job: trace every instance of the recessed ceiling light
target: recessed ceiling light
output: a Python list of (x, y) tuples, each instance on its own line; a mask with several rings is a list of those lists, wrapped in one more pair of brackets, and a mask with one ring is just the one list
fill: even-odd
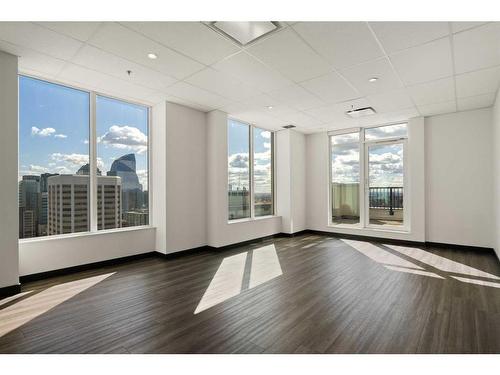
[(267, 110), (268, 108), (269, 110), (273, 109), (273, 106), (267, 106)]
[(368, 81), (372, 83), (377, 81), (378, 79), (378, 77), (373, 77), (368, 80)]
[(287, 129), (295, 128), (297, 126), (290, 124), (288, 125), (282, 126), (282, 128)]
[(149, 59), (157, 59), (158, 56), (154, 53), (148, 53), (147, 56)]

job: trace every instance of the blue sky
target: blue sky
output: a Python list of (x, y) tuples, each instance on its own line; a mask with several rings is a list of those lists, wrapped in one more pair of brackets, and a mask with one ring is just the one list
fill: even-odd
[[(27, 174), (38, 174), (46, 172), (57, 173), (75, 173), (80, 166), (88, 162), (89, 146), (89, 93), (26, 77), (19, 77), (19, 145), (20, 149), (19, 172), (20, 176)], [(147, 139), (148, 111), (145, 107), (98, 96), (96, 113), (97, 119), (98, 153), (98, 165), (104, 175), (108, 171), (114, 159), (128, 153), (136, 153), (137, 169), (140, 180), (147, 190)]]

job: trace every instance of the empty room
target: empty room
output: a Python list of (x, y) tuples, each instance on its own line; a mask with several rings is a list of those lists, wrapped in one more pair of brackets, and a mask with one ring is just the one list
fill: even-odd
[(500, 22), (443, 16), (438, 20), (385, 19), (325, 16), (318, 19), (283, 17), (277, 22), (262, 10), (259, 17), (197, 17), (164, 20), (95, 13), (93, 19), (76, 20), (74, 16), (0, 20), (0, 354), (14, 354), (272, 354), (349, 354), (500, 354), (500, 98)]

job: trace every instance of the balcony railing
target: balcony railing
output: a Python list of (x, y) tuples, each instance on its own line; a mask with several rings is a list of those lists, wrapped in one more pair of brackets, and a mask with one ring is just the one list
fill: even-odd
[(379, 209), (388, 209), (390, 215), (394, 215), (394, 210), (403, 210), (403, 187), (369, 187), (369, 207)]

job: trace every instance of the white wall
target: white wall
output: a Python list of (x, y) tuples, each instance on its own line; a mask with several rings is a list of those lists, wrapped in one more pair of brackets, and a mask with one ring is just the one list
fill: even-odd
[(166, 166), (166, 121), (166, 102), (161, 102), (152, 107), (152, 114), (150, 142), (152, 152), (150, 158), (152, 162), (150, 168), (152, 173), (151, 178), (151, 194), (150, 198), (151, 204), (150, 211), (151, 225), (156, 228), (156, 237), (155, 250), (162, 253), (167, 253), (167, 232), (166, 217), (167, 213), (166, 178), (167, 173)]
[(424, 152), (424, 118), (414, 118), (409, 120), (408, 127), (409, 131), (407, 159), (410, 171), (408, 180), (410, 201), (406, 202), (406, 206), (411, 213), (411, 230), (407, 232), (401, 232), (384, 230), (344, 228), (332, 227), (328, 225), (329, 219), (329, 156), (328, 137), (326, 132), (311, 134), (306, 137), (306, 224), (308, 229), (337, 233), (361, 235), (424, 242), (425, 238), (425, 175)]
[(19, 246), (19, 261), (20, 267), (19, 271), (21, 276), (65, 268), (80, 265), (139, 254), (154, 251), (155, 247), (155, 228), (138, 228), (130, 230), (119, 230), (108, 232), (67, 235), (63, 237), (46, 237), (34, 240), (21, 240)]
[(2, 133), (0, 140), (0, 205), (1, 209), (0, 222), (0, 288), (19, 284), (18, 273), (18, 174), (18, 132), (17, 107), (18, 93), (17, 70), (17, 57), (0, 51), (0, 126)]
[(271, 235), (281, 232), (281, 217), (276, 217), (260, 218), (252, 220), (244, 220), (228, 222), (228, 214), (227, 209), (228, 205), (227, 198), (228, 179), (227, 170), (227, 114), (220, 111), (212, 111), (207, 114), (207, 152), (206, 154), (207, 166), (207, 237), (209, 246), (218, 247)]
[(493, 202), (493, 225), (492, 232), (493, 236), (492, 243), (498, 257), (500, 260), (500, 96), (497, 92), (496, 100), (493, 109), (492, 123), (493, 157), (493, 189), (494, 193)]
[(306, 174), (305, 170), (306, 150), (306, 144), (305, 135), (292, 130), (283, 130), (276, 133), (277, 138), (276, 145), (276, 167), (275, 178), (277, 179), (276, 204), (277, 214), (282, 217), (282, 232), (291, 234), (306, 229)]
[(463, 245), (489, 247), (493, 246), (493, 212), (492, 205), (493, 193), (492, 122), (491, 109), (483, 109), (429, 117), (425, 119), (427, 189), (426, 194), (426, 221), (427, 241)]
[(207, 245), (206, 207), (207, 203), (207, 184), (206, 139), (207, 133), (206, 116), (203, 112), (180, 105), (167, 102), (166, 115), (166, 169), (167, 173), (166, 186), (166, 252), (169, 253)]

